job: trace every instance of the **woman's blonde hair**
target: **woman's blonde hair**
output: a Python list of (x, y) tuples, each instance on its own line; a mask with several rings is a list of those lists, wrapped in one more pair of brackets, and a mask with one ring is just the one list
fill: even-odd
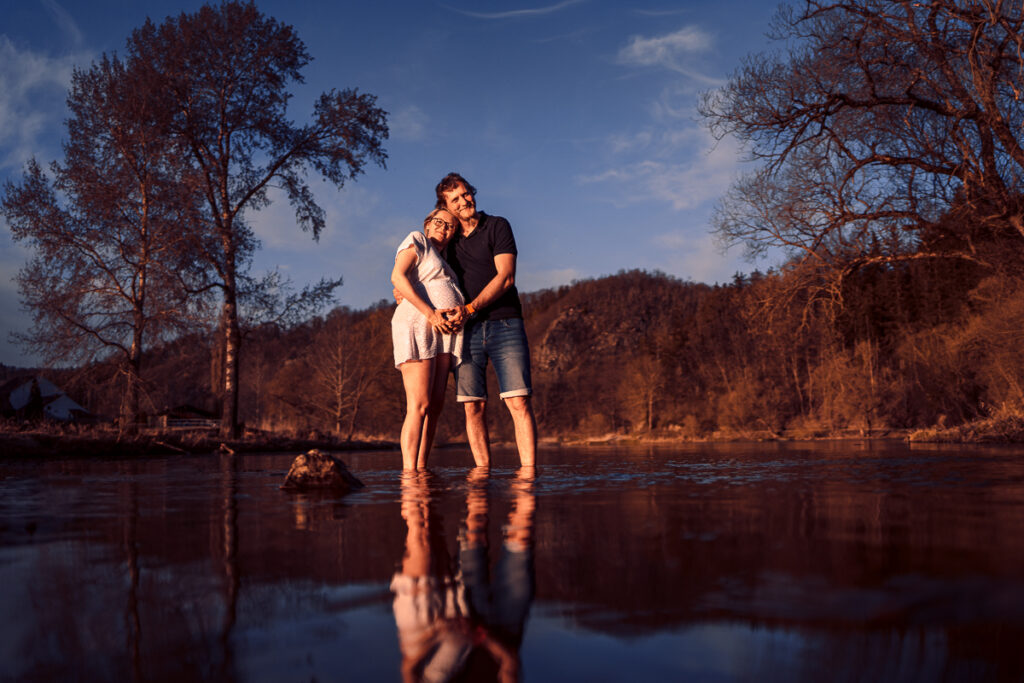
[(423, 226), (424, 232), (428, 225), (433, 218), (439, 213), (443, 211), (448, 213), (447, 209), (443, 208), (436, 208), (429, 213), (426, 217), (423, 222)]

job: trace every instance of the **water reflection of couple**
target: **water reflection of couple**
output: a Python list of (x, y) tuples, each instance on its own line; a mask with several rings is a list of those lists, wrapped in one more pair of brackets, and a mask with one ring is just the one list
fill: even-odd
[(469, 471), (465, 523), (460, 526), (458, 559), (454, 567), (445, 538), (442, 520), (429, 488), (430, 473), (421, 472), (403, 474), (401, 508), (407, 527), (406, 547), (400, 570), (392, 579), (394, 612), (402, 657), (403, 681), (448, 681), (460, 676), (465, 680), (517, 681), (520, 669), (519, 651), (534, 590), (533, 548), (533, 519), (534, 515), (533, 468), (522, 468), (511, 484), (512, 506), (504, 528), (502, 552), (491, 579), (488, 548), (488, 472), (479, 466)]
[(489, 440), (485, 416), (487, 362), (491, 361), (498, 379), (500, 396), (512, 416), (521, 465), (531, 467), (535, 464), (536, 424), (531, 403), (530, 359), (519, 297), (514, 284), (517, 250), (508, 220), (476, 211), (476, 189), (458, 174), (450, 173), (435, 187), (436, 207), (424, 221), (423, 233), (411, 232), (399, 246), (391, 279), (400, 302), (391, 321), (395, 362), (402, 374), (407, 406), (401, 434), (403, 470), (425, 469), (443, 403), (449, 369), (455, 369), (457, 400), (465, 406), (467, 438), (477, 467), (490, 466)]

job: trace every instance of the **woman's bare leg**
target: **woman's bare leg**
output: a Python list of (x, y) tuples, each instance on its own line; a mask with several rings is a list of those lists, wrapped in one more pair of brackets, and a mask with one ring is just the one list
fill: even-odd
[(417, 462), (417, 467), (421, 469), (425, 468), (434, 439), (440, 415), (442, 411), (447, 390), (448, 376), (451, 360), (451, 354), (440, 354), (434, 360), (434, 370), (430, 390), (429, 405), (423, 427), (423, 432), (419, 447)]
[(418, 452), (419, 454), (425, 420), (430, 401), (430, 391), (434, 371), (435, 359), (405, 361), (399, 367), (402, 375), (407, 401), (406, 413), (402, 427), (400, 440), (404, 470), (415, 470)]

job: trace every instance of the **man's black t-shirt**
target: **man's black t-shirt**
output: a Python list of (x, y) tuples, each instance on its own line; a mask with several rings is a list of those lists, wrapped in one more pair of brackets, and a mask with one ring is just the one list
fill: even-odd
[[(510, 225), (505, 218), (480, 213), (477, 228), (466, 238), (457, 233), (447, 248), (447, 259), (454, 271), (468, 303), (476, 297), (497, 274), (493, 258), (499, 254), (517, 255), (517, 249)], [(478, 312), (476, 318), (480, 320), (496, 320), (522, 317), (522, 309), (517, 290), (514, 285), (488, 306)]]

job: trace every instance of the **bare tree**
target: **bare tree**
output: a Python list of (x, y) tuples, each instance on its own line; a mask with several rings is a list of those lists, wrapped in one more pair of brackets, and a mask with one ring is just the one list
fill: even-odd
[(386, 339), (374, 338), (374, 333), (379, 332), (366, 324), (360, 325), (354, 323), (351, 315), (335, 315), (330, 318), (324, 330), (315, 338), (309, 361), (312, 372), (310, 391), (311, 401), (319, 411), (329, 417), (336, 435), (351, 440), (360, 405), (382, 370), (377, 362), (379, 354), (374, 351), (388, 344)]
[(992, 268), (1024, 266), (1017, 257), (1024, 234), (1024, 148), (1022, 144), (1024, 69), (1024, 13), (1021, 4), (990, 0), (936, 0), (926, 3), (909, 0), (807, 0), (796, 7), (781, 7), (770, 35), (785, 45), (780, 51), (749, 57), (724, 88), (705, 94), (700, 108), (716, 136), (734, 135), (745, 143), (757, 168), (740, 179), (719, 206), (715, 227), (726, 242), (743, 244), (753, 254), (780, 247), (794, 259), (804, 280), (834, 298), (843, 275), (866, 265), (935, 257), (964, 259)]
[[(270, 393), (280, 417), (295, 428), (312, 427), (331, 429), (339, 438), (352, 439), (361, 410), (372, 394), (379, 394), (393, 360), (389, 337), (390, 327), (383, 316), (354, 314), (346, 308), (338, 308), (328, 314), (325, 321), (314, 320), (313, 327), (300, 346), (293, 349), (292, 357), (281, 365), (270, 383)], [(375, 412), (383, 411), (378, 395)]]
[(665, 372), (661, 359), (652, 353), (644, 351), (634, 357), (626, 368), (619, 387), (619, 402), (632, 417), (634, 426), (642, 425), (645, 432), (651, 435), (655, 421), (655, 406), (666, 385)]
[(203, 276), (188, 252), (186, 234), (196, 218), (195, 205), (176, 177), (174, 152), (167, 143), (168, 118), (145, 86), (119, 59), (104, 57), (87, 70), (75, 70), (67, 103), (70, 110), (63, 162), (50, 165), (51, 180), (35, 161), (29, 163), (20, 184), (6, 183), (2, 208), (16, 240), (28, 243), (35, 253), (17, 276), (24, 304), (34, 317), (33, 327), (19, 339), (50, 362), (86, 362), (112, 355), (119, 356), (124, 382), (121, 411), (122, 427), (133, 424), (138, 414), (143, 353), (146, 347), (180, 332), (194, 317), (202, 298), (188, 297), (187, 289)]
[(149, 21), (131, 35), (127, 45), (130, 63), (164, 94), (167, 109), (173, 112), (172, 131), (206, 206), (209, 223), (203, 247), (223, 293), (223, 327), (224, 355), (222, 432), (232, 436), (238, 429), (238, 378), (241, 337), (239, 308), (240, 276), (246, 249), (255, 244), (244, 214), (267, 206), (271, 187), (282, 188), (295, 210), (297, 223), (316, 239), (326, 223), (324, 213), (304, 179), (308, 171), (315, 171), (339, 187), (362, 172), (367, 159), (383, 166), (386, 158), (382, 143), (387, 136), (386, 113), (375, 105), (375, 97), (352, 90), (332, 91), (320, 95), (313, 108), (313, 122), (299, 127), (287, 118), (290, 85), (302, 82), (302, 69), (311, 59), (292, 28), (260, 13), (254, 4), (232, 1), (168, 19), (158, 26)]

